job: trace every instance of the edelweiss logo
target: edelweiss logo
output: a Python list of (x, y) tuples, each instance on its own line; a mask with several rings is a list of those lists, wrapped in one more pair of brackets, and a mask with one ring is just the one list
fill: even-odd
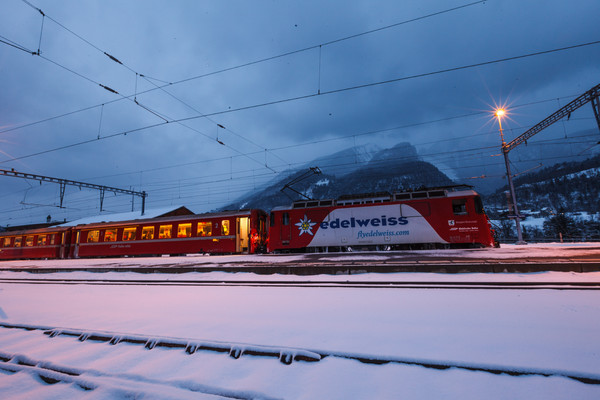
[(313, 223), (310, 219), (309, 220), (306, 214), (305, 215), (303, 220), (302, 218), (299, 222), (295, 224), (299, 229), (299, 236), (300, 236), (305, 233), (307, 233), (312, 236), (313, 234), (312, 229), (315, 224), (317, 223)]

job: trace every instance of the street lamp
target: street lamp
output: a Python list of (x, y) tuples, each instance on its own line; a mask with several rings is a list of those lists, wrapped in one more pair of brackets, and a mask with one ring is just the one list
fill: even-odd
[(516, 198), (516, 194), (514, 188), (509, 162), (508, 155), (509, 150), (507, 145), (504, 139), (503, 131), (501, 121), (502, 117), (506, 115), (506, 110), (502, 108), (497, 108), (494, 114), (498, 121), (502, 145), (502, 152), (504, 156), (505, 163), (510, 192), (513, 205), (514, 215), (515, 216), (511, 216), (515, 219), (516, 228), (517, 232), (517, 240), (516, 244), (522, 245), (527, 243), (523, 240), (521, 227), (520, 222), (520, 215), (518, 209)]

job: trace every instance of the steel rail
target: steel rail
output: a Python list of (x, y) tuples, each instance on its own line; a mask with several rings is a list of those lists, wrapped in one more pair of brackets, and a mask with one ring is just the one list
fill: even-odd
[(395, 289), (454, 289), (519, 290), (537, 290), (541, 289), (554, 290), (600, 290), (600, 282), (565, 282), (559, 281), (537, 282), (517, 282), (497, 281), (483, 282), (461, 281), (408, 281), (404, 282), (392, 281), (297, 281), (290, 280), (284, 281), (250, 280), (159, 280), (115, 279), (70, 279), (52, 278), (48, 279), (28, 278), (0, 278), (0, 283), (12, 284), (65, 285), (133, 286), (200, 286), (223, 287), (285, 287), (308, 288), (355, 288), (359, 289), (368, 288)]

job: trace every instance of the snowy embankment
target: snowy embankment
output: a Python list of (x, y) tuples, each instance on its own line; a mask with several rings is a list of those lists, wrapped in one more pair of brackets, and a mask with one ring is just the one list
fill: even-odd
[[(527, 290), (354, 288), (109, 285), (16, 284), (4, 282), (0, 284), (0, 323), (56, 328), (57, 332), (70, 329), (85, 332), (102, 332), (122, 338), (142, 338), (140, 345), (123, 340), (116, 344), (64, 335), (49, 336), (38, 330), (0, 329), (0, 390), (1, 398), (60, 398), (121, 399), (146, 396), (150, 398), (184, 398), (387, 399), (408, 398), (503, 399), (600, 398), (600, 387), (567, 377), (600, 379), (600, 290)], [(416, 274), (412, 273), (298, 277), (303, 280), (386, 280), (409, 281), (439, 280), (510, 281), (600, 281), (600, 273), (551, 273), (527, 274)], [(36, 277), (88, 279), (117, 278), (122, 279), (235, 280), (295, 279), (291, 277), (222, 273), (157, 274), (75, 272), (43, 275), (0, 270), (0, 279)], [(288, 365), (276, 357), (245, 355), (246, 350), (258, 352), (268, 350), (327, 354), (317, 362), (295, 361)], [(156, 343), (165, 338), (178, 343), (212, 344), (230, 349), (224, 353), (197, 348), (191, 355), (182, 349), (143, 345), (144, 339)], [(522, 252), (561, 252), (561, 246), (530, 247), (509, 246), (489, 252), (508, 259)], [(226, 264), (250, 256), (194, 257), (169, 258), (186, 263), (196, 259), (218, 259)], [(376, 365), (357, 361), (362, 358), (405, 361)], [(106, 263), (156, 262), (156, 259), (99, 260)], [(521, 376), (490, 373), (486, 370), (532, 372)], [(97, 263), (97, 260), (48, 261), (51, 263)], [(599, 253), (590, 246), (580, 246), (578, 251)], [(302, 256), (277, 256), (288, 261)], [(365, 256), (354, 254), (345, 256), (360, 259)], [(65, 380), (61, 371), (71, 371)]]

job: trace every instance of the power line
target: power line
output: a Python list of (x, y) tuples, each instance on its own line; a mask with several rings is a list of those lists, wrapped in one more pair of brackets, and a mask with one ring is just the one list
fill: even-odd
[[(136, 71), (123, 62), (67, 27), (53, 18), (47, 15), (40, 9), (36, 7), (26, 0), (21, 0), (26, 4), (40, 12), (43, 17), (47, 17), (62, 28), (67, 31), (99, 52), (105, 55), (113, 61), (133, 72), (136, 76), (136, 88), (138, 75), (143, 78), (148, 82), (168, 95), (186, 106), (202, 117), (202, 113), (190, 105), (156, 84), (143, 74)], [(112, 93), (120, 95), (117, 91), (111, 88), (94, 81), (72, 70), (44, 57), (41, 57), (64, 69), (98, 85)], [(138, 102), (137, 93), (132, 101), (137, 105), (156, 116), (162, 119), (166, 122), (170, 122), (168, 118), (156, 111)], [(231, 133), (260, 148), (266, 151), (267, 149), (232, 131), (227, 129)], [(190, 127), (180, 122), (177, 122), (182, 126), (206, 137), (212, 139), (210, 136), (196, 129)], [(221, 142), (219, 143), (230, 148), (240, 155), (245, 155), (231, 146)], [(211, 122), (217, 126), (226, 129), (220, 124), (208, 117), (205, 117)], [(258, 161), (249, 157), (254, 163)], [(39, 48), (36, 55), (40, 55)]]
[[(186, 78), (178, 81), (165, 83), (165, 85), (146, 90), (136, 94), (143, 94), (169, 86), (179, 84), (222, 73), (266, 62), (319, 48), (328, 45), (348, 40), (358, 37), (417, 21), (440, 15), (486, 2), (482, 0), (451, 8), (430, 14), (396, 23), (375, 29), (332, 40), (328, 42), (323, 43), (291, 51), (249, 62), (226, 68), (208, 73)], [(100, 104), (94, 106), (70, 112), (43, 120), (0, 131), (2, 133), (26, 127), (88, 110), (92, 108), (100, 107)], [(99, 48), (65, 27), (60, 23), (49, 17), (54, 22), (85, 42), (97, 50), (110, 57), (114, 58)], [(21, 0), (31, 7), (44, 15), (42, 11), (30, 3), (26, 0)], [(118, 60), (114, 59), (119, 63), (134, 72), (135, 71)], [(123, 99), (117, 99), (112, 101), (103, 103), (103, 105), (119, 101)], [(156, 80), (145, 75), (140, 74), (140, 76)], [(34, 55), (35, 53), (24, 49)], [(128, 98), (135, 95), (129, 95)]]
[[(187, 117), (174, 120), (170, 122), (182, 122), (218, 115), (242, 111), (291, 102), (310, 98), (366, 88), (408, 80), (426, 77), (488, 65), (558, 52), (589, 46), (600, 44), (600, 40), (548, 50), (540, 51), (517, 56), (509, 57), (456, 67), (418, 74), (387, 80), (337, 89), (319, 93), (315, 93), (287, 98), (278, 100), (214, 112), (198, 116)], [(1, 161), (0, 164), (12, 161), (15, 161), (72, 147), (92, 142), (88, 140), (32, 154)], [(119, 132), (114, 134), (102, 137), (101, 139), (105, 139), (153, 128), (168, 123), (166, 122), (162, 124), (155, 124), (126, 131)]]

